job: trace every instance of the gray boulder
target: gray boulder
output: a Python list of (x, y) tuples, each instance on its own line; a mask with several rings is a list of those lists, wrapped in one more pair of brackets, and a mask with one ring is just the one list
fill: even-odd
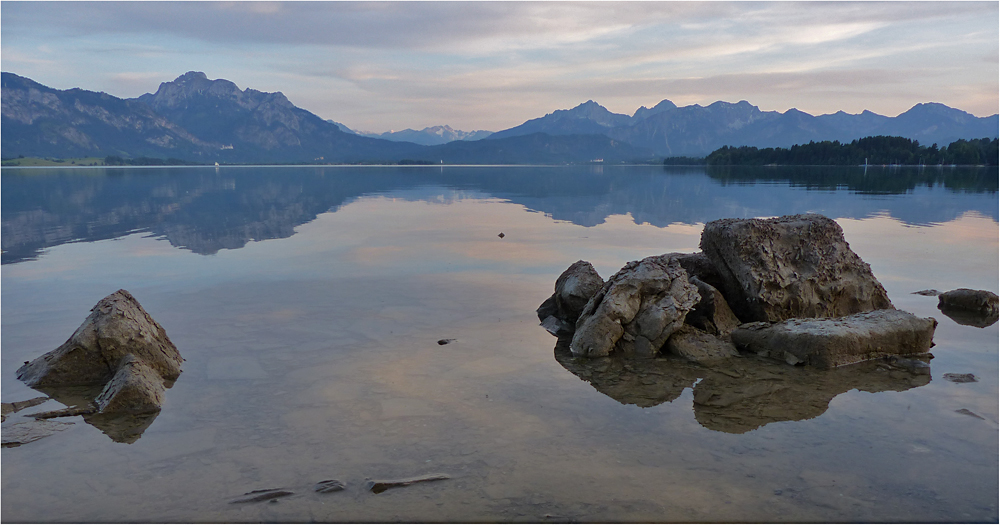
[(825, 369), (883, 357), (926, 354), (931, 346), (934, 330), (938, 321), (932, 318), (919, 318), (910, 313), (894, 310), (879, 310), (836, 318), (812, 319), (793, 319), (773, 324), (761, 322), (742, 325), (731, 333), (732, 342), (740, 349), (776, 359), (784, 360), (790, 364), (806, 364)]
[(592, 357), (606, 356), (614, 352), (627, 356), (652, 357), (660, 350), (672, 333), (682, 325), (687, 314), (701, 299), (696, 286), (689, 282), (688, 275), (681, 265), (676, 254), (666, 254), (628, 263), (605, 283), (601, 290), (588, 301), (577, 322), (570, 348), (574, 355)]
[(721, 274), (724, 283), (720, 289), (735, 314), (744, 322), (759, 321), (777, 322), (792, 318), (837, 317), (875, 310), (893, 308), (887, 293), (871, 272), (870, 266), (862, 261), (850, 248), (839, 225), (829, 218), (814, 213), (769, 219), (723, 219), (707, 223), (701, 236), (701, 248)]
[(104, 387), (94, 401), (100, 414), (124, 413), (135, 414), (154, 412), (160, 408), (165, 387), (179, 376), (183, 359), (160, 325), (149, 316), (134, 297), (126, 290), (119, 290), (98, 302), (84, 322), (63, 345), (17, 369), (17, 377), (31, 387), (45, 391), (57, 397), (59, 390), (68, 387)]
[(543, 326), (551, 333), (555, 334), (572, 332), (580, 315), (590, 298), (598, 292), (604, 286), (604, 281), (589, 262), (581, 260), (574, 263), (557, 278), (553, 295), (543, 302), (536, 311), (537, 315)]

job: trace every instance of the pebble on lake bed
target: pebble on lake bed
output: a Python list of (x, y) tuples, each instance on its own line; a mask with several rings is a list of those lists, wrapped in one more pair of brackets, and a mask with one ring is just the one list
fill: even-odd
[(947, 373), (942, 376), (945, 380), (956, 383), (962, 383), (979, 382), (975, 375), (970, 373), (966, 374)]

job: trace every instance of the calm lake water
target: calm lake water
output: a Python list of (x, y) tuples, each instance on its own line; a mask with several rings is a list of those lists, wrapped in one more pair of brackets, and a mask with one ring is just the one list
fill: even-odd
[[(982, 328), (959, 324), (937, 310), (937, 298), (911, 294), (926, 289), (998, 289), (998, 170), (798, 169), (716, 170), (651, 167), (412, 167), (155, 168), (2, 170), (2, 396), (5, 403), (39, 396), (14, 378), (17, 367), (65, 342), (98, 300), (120, 288), (128, 289), (164, 328), (187, 361), (158, 416), (119, 442), (79, 417), (65, 418), (66, 430), (2, 453), (2, 521), (7, 522), (903, 522), (997, 522), (998, 514), (998, 324)], [(696, 252), (704, 222), (725, 217), (765, 217), (804, 212), (819, 212), (839, 221), (852, 248), (871, 266), (897, 308), (938, 319), (929, 378), (898, 377), (866, 367), (824, 373), (747, 359), (721, 374), (666, 358), (643, 367), (613, 362), (597, 365), (566, 358), (535, 317), (535, 308), (551, 294), (556, 277), (575, 260), (589, 260), (606, 279), (627, 262), (663, 252)], [(451, 478), (371, 494), (364, 481), (439, 473)], [(272, 503), (229, 504), (245, 492), (279, 486), (296, 493)], [(311, 485), (327, 478), (346, 482), (345, 492), (316, 494)], [(4, 431), (31, 412), (62, 407), (54, 399), (7, 419)], [(974, 374), (978, 382), (948, 382), (945, 373)], [(706, 394), (730, 400), (716, 407), (694, 402)]]

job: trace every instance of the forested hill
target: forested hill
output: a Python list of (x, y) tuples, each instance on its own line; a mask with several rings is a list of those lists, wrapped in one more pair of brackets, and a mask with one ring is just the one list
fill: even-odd
[[(893, 164), (910, 165), (981, 165), (998, 166), (998, 139), (958, 140), (941, 149), (935, 144), (929, 147), (921, 145), (918, 141), (900, 137), (876, 136), (855, 140), (849, 143), (834, 141), (812, 142), (787, 148), (723, 147), (714, 151), (706, 157), (705, 163), (709, 165), (737, 165), (752, 166), (775, 165), (887, 165)], [(671, 163), (669, 158), (664, 163)]]

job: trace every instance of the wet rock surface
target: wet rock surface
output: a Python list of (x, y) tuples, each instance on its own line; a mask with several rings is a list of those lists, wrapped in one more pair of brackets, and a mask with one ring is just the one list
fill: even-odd
[(658, 353), (672, 333), (682, 325), (687, 314), (701, 299), (696, 286), (689, 282), (687, 273), (680, 264), (677, 254), (666, 254), (628, 263), (605, 283), (601, 290), (589, 300), (577, 321), (570, 348), (575, 355), (594, 357), (606, 356), (613, 351), (628, 356), (651, 357)]
[(817, 214), (782, 216), (775, 219), (723, 219), (706, 223), (701, 239), (701, 248), (718, 270), (725, 283), (720, 289), (735, 314), (744, 322), (759, 321), (775, 322), (793, 318), (836, 317), (893, 307), (885, 290), (872, 273), (869, 265), (863, 262), (850, 248), (839, 225), (831, 219)]
[(742, 325), (731, 334), (734, 344), (741, 350), (794, 364), (806, 364), (820, 368), (830, 368), (893, 355), (914, 355), (927, 353), (931, 347), (933, 334), (937, 323), (933, 318), (920, 318), (900, 310), (877, 310), (869, 312), (836, 318), (816, 319), (791, 319), (777, 324), (755, 323)]

